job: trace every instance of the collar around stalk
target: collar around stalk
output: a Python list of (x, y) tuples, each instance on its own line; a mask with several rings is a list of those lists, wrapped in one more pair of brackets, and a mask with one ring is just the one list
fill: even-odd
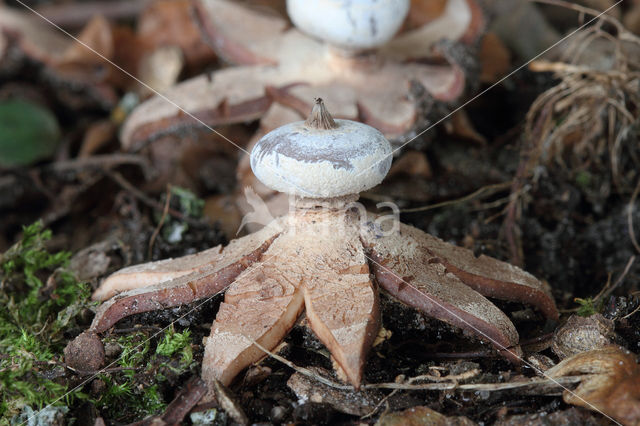
[(322, 99), (317, 98), (310, 115), (306, 121), (294, 122), (278, 128), (265, 135), (256, 145), (251, 153), (251, 168), (259, 180), (267, 186), (278, 191), (297, 196), (313, 198), (331, 198), (360, 193), (377, 185), (383, 180), (389, 170), (392, 160), (390, 144), (383, 134), (374, 128), (365, 124), (349, 120), (333, 119), (325, 107)]

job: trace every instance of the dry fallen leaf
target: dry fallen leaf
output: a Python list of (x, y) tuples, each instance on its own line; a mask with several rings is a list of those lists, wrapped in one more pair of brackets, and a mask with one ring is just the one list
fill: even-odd
[(141, 85), (138, 91), (143, 97), (147, 97), (157, 92), (164, 92), (176, 83), (181, 72), (185, 61), (182, 50), (176, 46), (169, 45), (165, 46), (161, 46), (149, 52), (142, 57), (138, 66), (138, 77), (147, 85)]
[(626, 425), (640, 425), (640, 366), (636, 361), (636, 355), (615, 345), (611, 345), (600, 349), (580, 353), (564, 360), (546, 372), (549, 377), (556, 378), (578, 374), (591, 374), (573, 391), (565, 391), (562, 396), (565, 402), (603, 413)]
[(180, 48), (184, 56), (185, 64), (188, 68), (196, 68), (213, 62), (216, 58), (215, 52), (204, 42), (198, 28), (192, 18), (192, 10), (193, 2), (189, 0), (162, 0), (152, 2), (144, 11), (139, 19), (137, 30), (138, 35), (150, 49), (154, 50), (159, 47), (170, 46), (175, 46)]
[(77, 37), (80, 42), (72, 43), (66, 50), (58, 62), (58, 66), (63, 67), (73, 65), (88, 65), (103, 63), (103, 59), (91, 50), (93, 49), (101, 55), (108, 58), (113, 56), (114, 50), (114, 46), (111, 26), (107, 20), (101, 16), (94, 16), (87, 24), (82, 31)]
[(398, 174), (401, 174), (429, 179), (433, 176), (432, 169), (425, 153), (418, 151), (414, 151), (410, 150), (405, 153), (394, 162), (387, 176), (391, 177)]
[(480, 46), (479, 56), (481, 65), (480, 81), (486, 83), (494, 83), (507, 74), (511, 68), (511, 53), (499, 37), (493, 32), (489, 32), (484, 36)]
[[(72, 59), (75, 65), (78, 59), (82, 58), (86, 59), (88, 50), (60, 32), (54, 27), (30, 12), (0, 5), (0, 72), (11, 74), (19, 73), (28, 64), (42, 65), (39, 70), (45, 80), (56, 90), (59, 97), (63, 102), (75, 108), (98, 104), (103, 107), (112, 107), (117, 99), (114, 90), (104, 83), (104, 76), (109, 72), (94, 67), (96, 55), (93, 54), (91, 64), (85, 64), (80, 68), (76, 66), (67, 66)], [(112, 44), (108, 43), (109, 36), (101, 18), (94, 18), (80, 35), (80, 39), (100, 51), (108, 54)]]
[(465, 110), (459, 110), (453, 114), (447, 122), (445, 122), (445, 127), (449, 133), (456, 137), (467, 140), (482, 145), (487, 143), (486, 138), (475, 129)]
[(90, 125), (85, 133), (79, 150), (78, 157), (81, 158), (85, 158), (90, 156), (106, 146), (105, 145), (115, 138), (117, 128), (115, 123), (110, 120), (101, 120), (94, 122)]
[(465, 417), (448, 417), (436, 411), (424, 406), (416, 406), (403, 411), (385, 414), (377, 421), (376, 426), (471, 426), (476, 424), (474, 422)]
[(411, 6), (402, 30), (407, 30), (414, 29), (434, 20), (440, 16), (444, 11), (447, 4), (447, 0), (411, 0)]

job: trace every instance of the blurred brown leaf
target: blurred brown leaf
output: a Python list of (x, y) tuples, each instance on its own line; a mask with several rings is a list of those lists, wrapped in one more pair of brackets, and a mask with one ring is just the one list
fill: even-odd
[(143, 56), (138, 65), (138, 77), (149, 87), (141, 85), (139, 92), (143, 97), (149, 96), (157, 92), (164, 92), (176, 83), (183, 68), (185, 59), (182, 50), (176, 46), (168, 45), (166, 46), (161, 46)]
[[(17, 44), (26, 55), (31, 57), (38, 61), (49, 63), (53, 57), (60, 55), (68, 48), (70, 41), (62, 34), (54, 28), (34, 15), (28, 14), (10, 7), (0, 5), (0, 33), (9, 34), (17, 39)], [(4, 44), (8, 44), (8, 40), (4, 38)]]
[(165, 46), (178, 46), (184, 55), (186, 66), (190, 68), (196, 68), (213, 62), (217, 58), (214, 52), (209, 46), (203, 42), (201, 34), (192, 17), (192, 0), (160, 0), (152, 3), (145, 9), (139, 19), (137, 34), (149, 48), (153, 50)]
[(414, 151), (410, 150), (405, 153), (399, 158), (393, 162), (392, 166), (387, 176), (390, 177), (398, 174), (402, 174), (412, 176), (428, 179), (432, 177), (432, 170), (427, 157), (425, 153), (418, 151)]
[(420, 27), (437, 18), (443, 13), (447, 4), (447, 0), (411, 0), (411, 6), (403, 27), (403, 30), (408, 30)]
[(480, 80), (485, 83), (493, 83), (504, 76), (510, 71), (511, 65), (511, 53), (498, 36), (492, 32), (488, 32), (484, 37), (481, 43), (479, 53), (481, 68)]
[(445, 126), (448, 132), (449, 133), (457, 137), (483, 145), (487, 142), (485, 137), (477, 131), (471, 122), (468, 115), (465, 110), (459, 110), (453, 114), (447, 122), (445, 122)]
[(117, 126), (112, 120), (101, 120), (92, 123), (85, 133), (78, 155), (79, 158), (85, 158), (90, 156), (106, 145), (111, 140), (115, 138)]
[(636, 361), (636, 355), (615, 345), (611, 345), (600, 349), (580, 353), (564, 360), (546, 372), (548, 376), (555, 378), (578, 374), (591, 374), (573, 391), (564, 391), (563, 396), (564, 402), (604, 413), (625, 425), (640, 425), (640, 367)]
[(111, 26), (107, 20), (101, 16), (94, 16), (87, 24), (77, 38), (80, 42), (73, 42), (65, 51), (61, 58), (57, 61), (59, 66), (78, 64), (92, 64), (104, 62), (104, 60), (94, 52), (87, 47), (88, 46), (107, 58), (111, 58), (114, 53), (114, 41)]
[(634, 0), (632, 4), (629, 9), (625, 13), (623, 19), (623, 23), (626, 28), (632, 32), (636, 34), (640, 34), (640, 0)]
[(381, 416), (375, 426), (469, 426), (477, 424), (465, 417), (448, 417), (436, 411), (424, 406), (416, 406), (403, 411), (385, 414)]

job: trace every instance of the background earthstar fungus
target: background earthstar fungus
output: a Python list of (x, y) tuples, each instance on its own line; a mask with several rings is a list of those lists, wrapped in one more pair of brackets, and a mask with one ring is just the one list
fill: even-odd
[[(399, 35), (377, 49), (347, 52), (309, 35), (275, 12), (225, 0), (200, 0), (196, 2), (196, 13), (204, 38), (222, 59), (233, 65), (184, 81), (141, 104), (132, 113), (120, 131), (123, 150), (136, 151), (146, 146), (156, 158), (169, 149), (179, 158), (182, 147), (189, 147), (193, 139), (201, 139), (200, 145), (230, 145), (227, 141), (199, 136), (191, 131), (203, 128), (202, 123), (214, 127), (247, 150), (264, 134), (286, 123), (304, 118), (311, 105), (308, 100), (318, 95), (324, 99), (337, 117), (360, 121), (372, 125), (392, 140), (403, 141), (414, 135), (417, 127), (424, 128), (430, 115), (441, 117), (445, 111), (458, 104), (466, 93), (475, 70), (474, 50), (484, 30), (485, 16), (474, 0), (451, 0), (440, 2), (436, 10), (425, 14), (415, 1)], [(244, 156), (238, 170), (239, 189), (249, 185), (266, 200), (275, 195), (254, 178), (248, 164), (248, 156)], [(260, 130), (252, 137), (243, 135), (239, 137), (224, 125), (258, 120)], [(277, 214), (283, 213), (283, 201), (279, 199), (271, 204)], [(237, 202), (245, 214), (247, 209), (241, 195)]]
[[(286, 18), (228, 0), (200, 0), (195, 3), (198, 17), (205, 37), (220, 56), (234, 66), (186, 80), (162, 94), (210, 126), (244, 122), (261, 118), (270, 111), (274, 98), (298, 111), (304, 117), (310, 106), (307, 100), (319, 95), (333, 106), (334, 116), (362, 121), (379, 129), (387, 136), (401, 136), (410, 131), (418, 116), (418, 108), (410, 96), (410, 82), (419, 82), (436, 101), (448, 104), (459, 100), (466, 86), (463, 66), (443, 48), (439, 52), (433, 48), (441, 39), (470, 44), (478, 40), (484, 21), (481, 11), (473, 0), (449, 0), (445, 9), (437, 19), (418, 28), (402, 33), (372, 53), (344, 56), (325, 43), (307, 35), (302, 30), (292, 27)], [(134, 110), (122, 129), (122, 146), (126, 149), (135, 149), (161, 135), (200, 125), (174, 105), (157, 95)], [(267, 131), (287, 122), (282, 120)]]
[[(450, 244), (410, 226), (382, 221), (354, 207), (354, 188), (365, 190), (378, 184), (389, 170), (391, 146), (381, 133), (367, 125), (349, 120), (332, 120), (319, 98), (308, 121), (290, 124), (267, 134), (252, 151), (252, 168), (273, 187), (292, 193), (322, 193), (322, 198), (299, 197), (290, 215), (278, 219), (258, 232), (194, 255), (128, 267), (110, 276), (94, 294), (94, 298), (103, 301), (88, 332), (81, 335), (83, 339), (104, 332), (121, 319), (133, 314), (185, 304), (226, 291), (206, 344), (201, 375), (212, 390), (218, 381), (228, 385), (241, 370), (264, 356), (264, 352), (256, 343), (271, 350), (288, 334), (303, 310), (313, 331), (330, 352), (350, 384), (360, 388), (366, 358), (380, 327), (379, 287), (402, 302), (432, 317), (447, 322), (491, 343), (505, 357), (515, 363), (522, 361), (518, 334), (510, 319), (485, 296), (532, 305), (549, 319), (557, 319), (558, 311), (546, 285), (521, 269), (487, 256), (476, 257), (471, 251)], [(324, 183), (332, 181), (344, 183), (333, 188)], [(365, 173), (377, 163), (376, 174)], [(346, 174), (350, 176), (352, 186), (344, 184)]]

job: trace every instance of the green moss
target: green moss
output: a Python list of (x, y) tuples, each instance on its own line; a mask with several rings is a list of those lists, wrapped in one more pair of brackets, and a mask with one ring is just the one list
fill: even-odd
[(11, 418), (27, 407), (39, 410), (50, 403), (59, 406), (71, 404), (77, 398), (85, 398), (84, 394), (76, 390), (63, 397), (69, 388), (65, 381), (51, 379), (44, 374), (61, 368), (62, 352), (66, 342), (63, 337), (63, 330), (74, 324), (79, 313), (90, 305), (88, 285), (77, 281), (66, 268), (70, 257), (68, 252), (49, 253), (44, 246), (51, 237), (51, 232), (44, 229), (40, 221), (23, 229), (23, 238), (0, 257), (0, 306), (4, 307), (0, 312), (0, 397), (0, 424), (8, 424)]
[(156, 352), (159, 355), (170, 357), (178, 352), (181, 353), (181, 361), (189, 364), (192, 360), (192, 353), (190, 344), (191, 338), (190, 330), (186, 330), (182, 333), (175, 332), (174, 327), (169, 327), (165, 332), (164, 339), (157, 345)]
[(587, 317), (593, 315), (602, 311), (603, 305), (602, 301), (597, 301), (591, 298), (581, 299), (583, 298), (575, 298), (574, 301), (580, 305), (576, 313), (580, 316)]
[[(66, 413), (78, 399), (89, 399), (80, 389), (66, 394), (71, 388), (68, 382), (69, 376), (62, 376), (63, 349), (68, 342), (63, 335), (64, 330), (75, 326), (78, 313), (92, 306), (88, 285), (78, 282), (66, 268), (70, 257), (68, 252), (49, 253), (45, 245), (52, 235), (39, 222), (24, 228), (22, 240), (0, 256), (0, 305), (6, 308), (0, 310), (0, 425), (9, 424), (13, 420), (30, 416), (50, 404), (58, 408), (57, 413)], [(104, 390), (94, 393), (90, 399), (103, 414), (113, 421), (131, 422), (162, 411), (173, 394), (163, 395), (163, 387), (169, 389), (165, 384), (177, 382), (182, 374), (195, 372), (196, 364), (193, 360), (190, 331), (177, 332), (171, 327), (165, 333), (156, 347), (156, 339), (141, 331), (122, 336), (106, 337), (104, 343), (116, 343), (122, 349), (116, 365), (120, 370), (98, 376), (105, 384)]]
[(162, 411), (166, 404), (156, 385), (148, 382), (154, 378), (148, 375), (148, 369), (151, 343), (148, 336), (142, 332), (135, 332), (126, 336), (112, 337), (107, 338), (105, 342), (116, 343), (122, 348), (116, 364), (123, 369), (119, 372), (100, 374), (99, 378), (105, 383), (105, 390), (91, 400), (101, 412), (105, 414), (111, 419), (120, 422), (130, 422)]
[(105, 390), (93, 400), (96, 406), (112, 420), (120, 422), (132, 422), (153, 414), (161, 413), (166, 407), (168, 400), (162, 392), (161, 386), (172, 377), (174, 381), (182, 375), (195, 369), (196, 364), (193, 360), (190, 331), (186, 330), (180, 333), (170, 327), (153, 350), (154, 339), (141, 331), (124, 336), (106, 338), (105, 343), (116, 343), (122, 349), (116, 364), (123, 370), (107, 374), (99, 376), (106, 386)]

